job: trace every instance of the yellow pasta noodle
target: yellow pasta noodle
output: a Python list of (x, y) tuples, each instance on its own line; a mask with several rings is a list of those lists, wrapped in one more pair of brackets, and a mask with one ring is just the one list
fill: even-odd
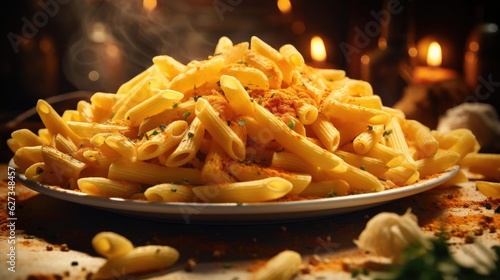
[(302, 258), (300, 254), (294, 251), (290, 250), (284, 250), (274, 256), (266, 262), (264, 266), (255, 272), (251, 275), (250, 280), (262, 280), (285, 279), (292, 279), (293, 276), (299, 272), (300, 267), (302, 263)]
[(291, 182), (279, 177), (270, 177), (264, 179), (242, 182), (227, 183), (221, 184), (202, 186), (197, 186), (192, 189), (196, 196), (201, 200), (205, 202), (233, 202), (237, 203), (244, 202), (263, 202), (280, 198), (289, 193), (293, 187)]
[(80, 178), (77, 182), (79, 188), (84, 193), (96, 196), (111, 197), (127, 198), (131, 196), (136, 193), (140, 192), (141, 188), (140, 184), (126, 182), (122, 181), (112, 180), (107, 178), (97, 177), (87, 177), (83, 178)]
[(164, 183), (149, 187), (144, 193), (145, 196), (148, 201), (179, 202), (193, 202), (195, 197), (191, 186), (175, 184)]

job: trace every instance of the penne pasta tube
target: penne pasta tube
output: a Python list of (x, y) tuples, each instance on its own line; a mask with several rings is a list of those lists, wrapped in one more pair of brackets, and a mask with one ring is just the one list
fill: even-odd
[(23, 147), (19, 142), (12, 138), (8, 138), (10, 139), (7, 139), (6, 143), (10, 150), (15, 153), (18, 150)]
[(248, 137), (253, 141), (259, 144), (264, 146), (266, 145), (274, 139), (273, 132), (268, 129), (264, 127), (258, 122), (253, 118), (249, 116), (241, 116), (240, 120), (244, 122), (245, 128), (246, 128)]
[(136, 183), (141, 183), (147, 185), (154, 185), (166, 182), (183, 183), (195, 185), (202, 184), (201, 175), (200, 170), (191, 168), (173, 167), (167, 167), (145, 162), (137, 162), (133, 163), (125, 160), (119, 160), (112, 163), (109, 168), (109, 179), (131, 182)]
[(311, 181), (311, 175), (303, 173), (294, 173), (282, 171), (280, 172), (275, 169), (260, 167), (256, 165), (251, 165), (240, 163), (234, 163), (229, 166), (229, 171), (231, 175), (235, 177), (240, 181), (250, 181), (263, 179), (271, 177), (279, 177), (287, 180), (292, 183), (293, 187), (291, 191), (287, 194), (294, 195), (299, 194), (308, 186)]
[(186, 70), (186, 66), (172, 57), (167, 55), (160, 55), (153, 57), (152, 61), (155, 66), (169, 79), (171, 80), (172, 78), (176, 76), (180, 73), (185, 71)]
[(442, 172), (452, 167), (458, 163), (460, 159), (460, 155), (453, 151), (447, 151), (438, 151), (435, 155), (415, 161), (417, 165), (417, 170), (420, 174), (420, 178), (425, 178), (434, 174)]
[(390, 118), (389, 114), (381, 110), (374, 109), (352, 104), (347, 103), (343, 103), (333, 97), (331, 97), (324, 101), (322, 112), (330, 117), (341, 118), (348, 118), (354, 121), (371, 124), (372, 125), (380, 124), (384, 124), (388, 122)]
[(162, 184), (155, 185), (145, 189), (147, 190), (143, 193), (148, 201), (163, 202), (193, 202), (195, 197), (191, 186), (174, 184), (164, 183)]
[(290, 65), (278, 51), (256, 36), (252, 36), (250, 44), (252, 50), (259, 54), (260, 54), (274, 62), (277, 65), (283, 76), (283, 82), (289, 85), (291, 84), (293, 75), (292, 72), (293, 70), (292, 65)]
[(78, 187), (81, 191), (89, 195), (96, 196), (105, 197), (109, 197), (128, 198), (134, 194), (141, 191), (141, 185), (134, 183), (127, 182), (115, 180), (99, 177), (85, 177), (77, 180)]
[(224, 60), (225, 64), (229, 65), (235, 63), (245, 63), (241, 60), (243, 60), (244, 55), (249, 48), (249, 43), (247, 42), (241, 42), (228, 49), (226, 52), (222, 53), (222, 56)]
[(229, 173), (227, 169), (226, 163), (229, 161), (229, 157), (218, 143), (214, 141), (212, 141), (208, 150), (206, 154), (205, 163), (202, 168), (201, 173), (202, 180), (206, 183), (223, 183), (234, 182), (235, 180)]
[(56, 149), (63, 152), (67, 154), (71, 154), (77, 151), (78, 150), (78, 146), (77, 148), (74, 143), (67, 139), (63, 136), (61, 134), (57, 134), (54, 139), (54, 145)]
[(137, 161), (138, 153), (134, 142), (130, 139), (121, 134), (117, 133), (114, 133), (107, 136), (104, 140), (107, 146), (114, 150), (124, 158), (125, 158), (131, 162)]
[(293, 187), (291, 182), (279, 177), (270, 177), (265, 179), (250, 181), (219, 184), (211, 185), (197, 186), (192, 188), (197, 198), (205, 202), (216, 202), (214, 203), (229, 202), (241, 203), (250, 202), (263, 202), (277, 199), (283, 197), (291, 191)]
[(220, 37), (217, 43), (215, 48), (214, 55), (217, 55), (222, 54), (226, 52), (232, 47), (233, 47), (233, 43), (228, 37), (224, 36), (223, 36), (221, 37)]
[(136, 105), (126, 112), (124, 117), (127, 123), (133, 126), (137, 126), (141, 124), (143, 120), (150, 116), (152, 116), (162, 112), (167, 109), (171, 108), (174, 103), (182, 99), (184, 95), (179, 92), (171, 90), (162, 90), (147, 99)]
[(274, 134), (274, 138), (286, 149), (293, 152), (305, 161), (323, 168), (337, 172), (343, 172), (346, 170), (345, 163), (339, 158), (333, 154), (309, 141), (308, 139), (294, 132), (285, 124), (279, 120), (275, 116), (260, 105), (255, 105), (255, 119), (259, 122), (266, 125)]
[[(239, 64), (238, 65), (232, 64), (225, 67), (221, 69), (221, 74), (233, 77), (240, 83), (241, 83), (243, 87), (250, 89), (261, 89), (265, 90), (269, 89), (269, 80), (263, 72), (256, 68), (246, 67)], [(222, 85), (222, 75), (221, 77), (221, 87)]]
[(293, 276), (299, 272), (300, 267), (302, 263), (302, 258), (300, 254), (294, 251), (290, 250), (284, 250), (267, 261), (264, 266), (259, 269), (252, 274), (249, 279), (252, 280), (263, 280), (286, 279), (292, 279)]
[(23, 172), (24, 173), (27, 168), (34, 164), (38, 162), (42, 162), (43, 161), (42, 152), (42, 146), (25, 146), (27, 147), (22, 147), (15, 151), (13, 158), (14, 163), (15, 163), (18, 168), (19, 172)]
[(145, 133), (158, 127), (163, 124), (167, 124), (180, 119), (191, 122), (195, 115), (195, 104), (197, 103), (192, 100), (188, 100), (188, 101), (180, 103), (174, 103), (171, 108), (167, 109), (162, 112), (155, 115), (147, 118), (140, 124), (139, 129), (139, 134)]
[(66, 122), (62, 120), (62, 119), (52, 107), (50, 104), (43, 100), (38, 100), (36, 108), (39, 115), (43, 123), (50, 133), (53, 135), (61, 134), (62, 135), (73, 142), (74, 144), (78, 146), (81, 144), (81, 140), (77, 134), (68, 126)]
[(317, 69), (318, 73), (326, 80), (331, 82), (341, 80), (345, 78), (346, 77), (346, 73), (345, 70), (337, 69)]
[(346, 164), (347, 168), (346, 172), (339, 173), (335, 173), (328, 171), (326, 176), (328, 176), (326, 180), (337, 179), (345, 180), (349, 184), (350, 188), (349, 190), (351, 194), (363, 193), (374, 192), (378, 192), (383, 190), (384, 188), (382, 184), (377, 177), (361, 168)]
[(134, 247), (131, 241), (123, 236), (115, 233), (107, 231), (103, 231), (98, 233), (92, 238), (91, 243), (94, 250), (100, 255), (105, 257), (109, 259), (122, 256), (132, 250)]
[(178, 146), (175, 149), (168, 157), (164, 165), (171, 167), (175, 167), (183, 165), (187, 163), (193, 159), (196, 155), (200, 148), (203, 142), (205, 131), (205, 129), (198, 118), (195, 118), (189, 126), (189, 130), (184, 135)]
[(187, 133), (189, 126), (187, 122), (182, 120), (178, 120), (173, 122), (166, 126), (161, 126), (157, 129), (150, 132), (145, 133), (141, 141), (136, 144), (137, 158), (139, 160), (146, 160), (154, 158), (176, 147)]
[(68, 127), (74, 131), (76, 135), (82, 139), (91, 139), (95, 135), (99, 133), (106, 133), (106, 132), (110, 133), (112, 132), (127, 133), (131, 130), (128, 126), (109, 124), (92, 123), (86, 122), (82, 122), (68, 121), (67, 123)]
[(117, 101), (112, 108), (113, 114), (111, 119), (114, 121), (120, 121), (124, 120), (125, 114), (133, 107), (147, 99), (156, 93), (156, 90), (161, 90), (166, 89), (160, 78), (149, 76), (147, 78), (141, 81), (131, 89), (129, 94), (122, 98)]
[(471, 172), (479, 174), (489, 180), (496, 181), (500, 181), (500, 154), (484, 153), (469, 153), (460, 161), (460, 165), (465, 168)]
[(283, 75), (277, 65), (273, 61), (268, 58), (264, 56), (258, 55), (255, 52), (247, 51), (244, 56), (244, 60), (248, 65), (257, 69), (264, 73), (268, 77), (269, 83), (269, 89), (276, 89), (280, 88), (283, 80)]
[(93, 113), (92, 106), (89, 102), (82, 100), (77, 103), (77, 105), (78, 117), (79, 121), (92, 122), (94, 118)]
[(276, 168), (283, 169), (292, 172), (303, 172), (312, 176), (313, 180), (317, 179), (319, 172), (317, 165), (312, 164), (305, 162), (299, 157), (293, 153), (289, 152), (282, 151), (278, 152), (274, 152), (272, 158), (271, 167)]
[(118, 95), (125, 94), (129, 94), (132, 89), (137, 85), (147, 78), (151, 70), (152, 66), (150, 66), (145, 70), (138, 74), (128, 81), (123, 84), (118, 88), (117, 93)]
[(80, 113), (76, 110), (65, 110), (62, 115), (61, 118), (65, 121), (82, 121), (82, 119), (80, 117)]
[(350, 96), (342, 98), (342, 101), (348, 103), (355, 105), (357, 105), (368, 108), (376, 109), (378, 110), (382, 110), (382, 103), (381, 98), (377, 95), (369, 95), (365, 96), (355, 96), (357, 97)]
[(60, 176), (58, 176), (43, 162), (36, 162), (28, 167), (24, 172), (27, 179), (50, 185), (58, 185), (60, 186), (66, 183), (64, 179)]
[(411, 184), (417, 181), (420, 177), (420, 175), (418, 171), (410, 167), (406, 166), (398, 166), (390, 168), (386, 173), (384, 173), (381, 177), (381, 179), (388, 180), (399, 186), (403, 186)]
[(168, 89), (174, 90), (185, 94), (194, 88), (198, 88), (209, 81), (218, 80), (219, 75), (220, 71), (224, 65), (224, 58), (220, 56), (215, 56), (196, 67), (180, 73), (172, 79), (169, 85), (168, 84)]
[(284, 58), (288, 60), (290, 64), (296, 67), (302, 67), (306, 64), (302, 55), (293, 45), (289, 44), (284, 44), (286, 45), (281, 46), (279, 50), (279, 51)]
[(108, 259), (104, 264), (92, 277), (95, 279), (110, 279), (123, 276), (149, 272), (159, 271), (167, 268), (176, 263), (179, 257), (179, 252), (175, 249), (169, 246), (149, 245), (136, 247), (124, 254), (120, 256)]
[(249, 95), (242, 85), (239, 80), (232, 76), (222, 75), (220, 81), (220, 85), (231, 107), (237, 114), (250, 116), (254, 116), (253, 109), (253, 105)]
[(476, 188), (485, 196), (492, 199), (500, 199), (500, 182), (491, 182), (482, 180), (478, 180), (477, 182), (476, 180)]
[(388, 171), (389, 167), (385, 165), (385, 164), (382, 160), (352, 153), (340, 150), (333, 152), (341, 158), (346, 162), (354, 167), (357, 167), (370, 173), (378, 177), (379, 177), (383, 174)]
[(20, 147), (34, 146), (38, 146), (43, 145), (49, 143), (44, 142), (40, 137), (28, 129), (20, 129), (11, 133), (11, 137), (15, 140)]
[(354, 138), (353, 145), (354, 151), (359, 154), (366, 154), (370, 150), (371, 150), (374, 145), (379, 142), (382, 137), (384, 130), (384, 125), (368, 125), (367, 130), (361, 133)]
[(318, 115), (318, 108), (315, 106), (307, 103), (303, 103), (305, 104), (302, 104), (296, 108), (296, 113), (298, 117), (300, 122), (305, 125), (311, 124), (317, 119)]
[(458, 137), (457, 142), (452, 145), (448, 150), (456, 152), (460, 155), (460, 161), (469, 153), (477, 152), (480, 148), (475, 136), (470, 130), (466, 129), (457, 129), (450, 132), (452, 134)]
[(379, 159), (383, 161), (383, 163), (384, 161), (386, 166), (391, 167), (399, 166), (404, 160), (403, 154), (395, 149), (381, 144), (376, 142), (370, 150), (365, 153), (365, 157), (366, 156)]
[(244, 160), (245, 156), (245, 146), (243, 142), (234, 131), (231, 130), (227, 125), (217, 114), (209, 102), (204, 99), (199, 99), (196, 103), (195, 109), (196, 115), (200, 120), (202, 124), (212, 136), (212, 137), (233, 160)]
[(350, 187), (348, 183), (344, 180), (338, 179), (332, 179), (334, 180), (319, 181), (315, 182), (311, 182), (300, 194), (301, 196), (306, 197), (310, 196), (323, 198), (328, 197), (344, 196), (349, 194)]
[(329, 151), (333, 152), (338, 148), (340, 141), (340, 133), (336, 127), (329, 121), (327, 117), (322, 114), (320, 114), (316, 120), (312, 123), (310, 125), (314, 133), (318, 138), (321, 142), (324, 147)]
[(409, 148), (406, 139), (399, 122), (397, 118), (392, 118), (389, 122), (382, 136), (384, 137), (388, 146), (396, 150), (401, 152), (405, 161), (406, 165), (416, 170), (416, 165)]
[(79, 178), (80, 172), (88, 166), (86, 164), (74, 158), (70, 155), (64, 153), (52, 147), (48, 146), (42, 146), (41, 153), (42, 151), (42, 157), (44, 162), (55, 174), (62, 182), (62, 178)]
[(422, 154), (422, 158), (426, 158), (435, 155), (439, 148), (439, 142), (432, 135), (429, 128), (417, 121), (413, 120), (406, 120), (403, 124), (403, 129), (408, 132), (406, 134), (413, 138), (415, 142), (416, 147)]

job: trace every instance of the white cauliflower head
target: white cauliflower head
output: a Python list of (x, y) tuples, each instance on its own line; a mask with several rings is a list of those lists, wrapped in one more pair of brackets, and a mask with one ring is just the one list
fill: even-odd
[(390, 258), (395, 261), (400, 260), (404, 248), (413, 243), (421, 243), (425, 248), (429, 248), (431, 244), (428, 238), (419, 226), (417, 222), (417, 217), (412, 213), (410, 208), (406, 213), (401, 216), (395, 213), (383, 212), (378, 214), (369, 220), (365, 228), (361, 233), (357, 240), (353, 240), (359, 249), (365, 250), (376, 254), (382, 256)]

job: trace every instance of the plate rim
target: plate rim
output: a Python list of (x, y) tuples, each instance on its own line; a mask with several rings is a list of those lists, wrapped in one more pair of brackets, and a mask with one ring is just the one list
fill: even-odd
[[(288, 214), (311, 211), (328, 212), (350, 212), (351, 208), (355, 210), (367, 208), (380, 204), (417, 194), (433, 188), (445, 182), (454, 176), (460, 169), (460, 165), (456, 165), (436, 176), (420, 180), (416, 183), (383, 191), (317, 199), (289, 201), (250, 203), (232, 203), (172, 202), (154, 202), (117, 198), (109, 198), (93, 196), (80, 192), (64, 189), (57, 186), (51, 186), (26, 179), (24, 174), (16, 172), (16, 177), (22, 184), (35, 191), (52, 197), (71, 202), (112, 211), (126, 212), (142, 215), (160, 214), (169, 215), (181, 215), (177, 218), (185, 218), (186, 213), (195, 218), (207, 216), (209, 220), (214, 216), (237, 217), (257, 215)], [(12, 158), (8, 165), (17, 168)], [(316, 216), (313, 212), (310, 216)]]

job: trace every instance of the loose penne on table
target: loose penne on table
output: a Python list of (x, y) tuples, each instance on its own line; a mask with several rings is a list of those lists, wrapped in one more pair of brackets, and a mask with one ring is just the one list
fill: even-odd
[[(435, 131), (414, 120), (407, 119), (401, 111), (386, 107), (369, 83), (347, 77), (345, 71), (338, 69), (319, 69), (309, 66), (294, 46), (288, 44), (275, 48), (254, 35), (249, 42), (234, 43), (227, 37), (220, 38), (213, 53), (205, 59), (184, 64), (167, 55), (154, 56), (149, 67), (126, 82), (114, 93), (96, 92), (89, 100), (60, 115), (45, 100), (39, 100), (36, 107), (45, 128), (37, 132), (21, 129), (14, 132), (8, 142), (9, 147), (15, 154), (12, 160), (27, 178), (45, 184), (74, 189), (91, 195), (167, 202), (238, 203), (320, 198), (381, 191), (405, 186), (439, 174), (460, 163), (472, 171), (483, 172), (498, 180), (498, 155), (487, 156), (478, 153), (480, 147), (474, 135), (468, 129), (459, 129), (448, 132)], [(476, 163), (485, 159), (494, 163), (493, 167), (480, 166)], [(128, 262), (126, 258), (114, 262)]]

